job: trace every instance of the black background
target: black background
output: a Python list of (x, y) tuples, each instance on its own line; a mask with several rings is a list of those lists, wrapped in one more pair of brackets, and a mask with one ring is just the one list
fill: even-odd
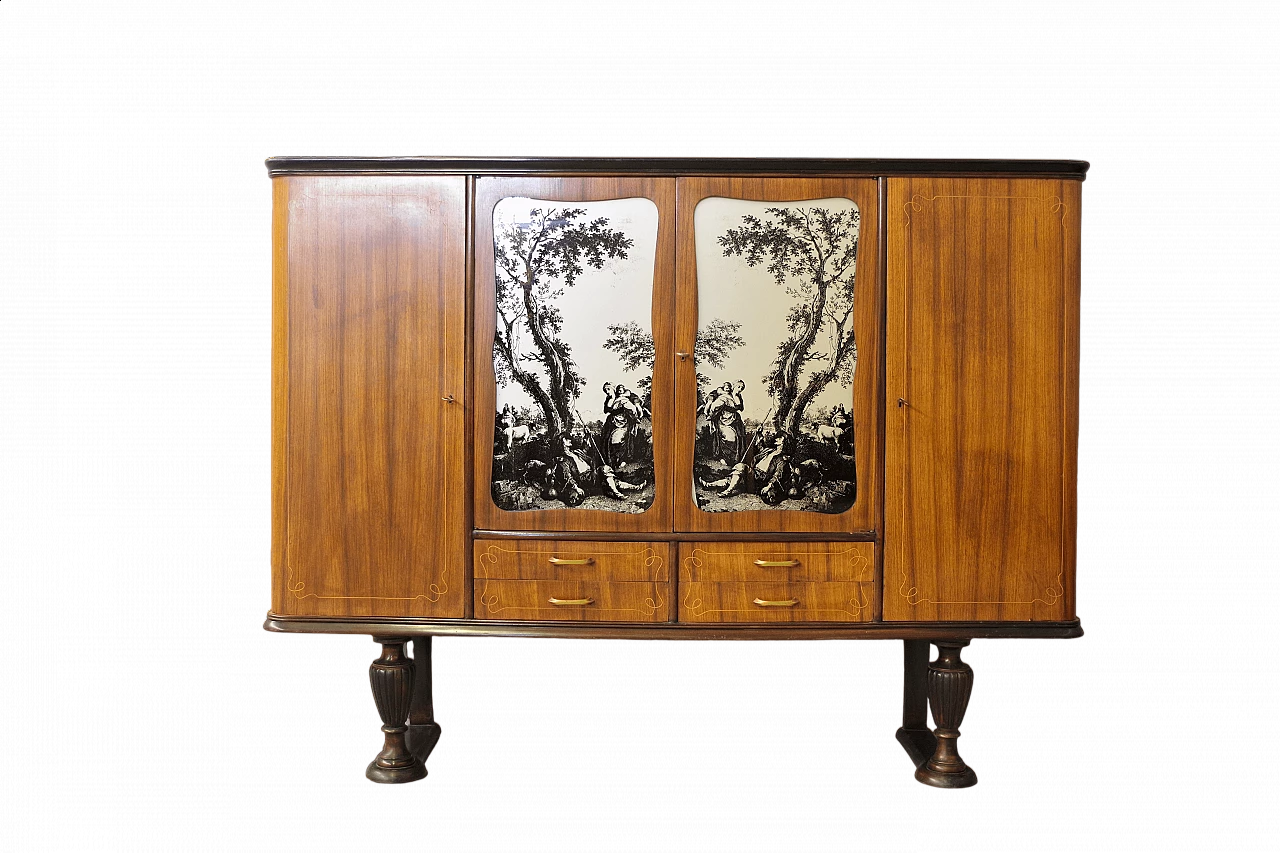
[[(812, 792), (931, 791), (911, 781), (911, 764), (893, 740), (901, 699), (900, 643), (621, 643), (568, 640), (435, 639), (436, 715), (445, 732), (424, 783), (385, 791), (407, 798), (425, 786), (488, 783), (507, 793), (533, 785), (673, 785), (672, 793), (696, 795), (709, 783), (722, 792), (749, 792), (757, 797)], [(1102, 782), (1095, 737), (1101, 715), (1096, 637), (1089, 628), (1089, 572), (1081, 548), (1079, 606), (1089, 636), (1081, 640), (980, 640), (964, 653), (978, 677), (960, 749), (981, 780), (975, 793), (1035, 789), (1038, 795), (1067, 792)], [(322, 789), (367, 785), (362, 772), (380, 746), (379, 723), (367, 687), (367, 666), (379, 650), (366, 638), (322, 638), (269, 634), (260, 629), (268, 606), (268, 543), (264, 528), (264, 563), (257, 587), (244, 586), (243, 630), (255, 634), (247, 745), (265, 784)], [(973, 156), (1090, 160), (1062, 152), (923, 152), (768, 152), (778, 156)], [(1095, 163), (1084, 186), (1084, 332), (1082, 381), (1088, 365), (1088, 198), (1098, 179)], [(268, 364), (270, 185), (264, 168), (264, 375)], [(265, 152), (264, 156), (387, 156), (452, 152)], [(264, 456), (264, 526), (268, 476)]]

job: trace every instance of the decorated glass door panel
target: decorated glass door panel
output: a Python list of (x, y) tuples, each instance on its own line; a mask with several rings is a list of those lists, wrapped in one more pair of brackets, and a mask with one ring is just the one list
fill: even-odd
[(669, 428), (671, 413), (671, 303), (674, 180), (635, 179), (481, 179), (477, 182), (476, 275), (476, 526), (500, 529), (669, 530)]
[(681, 409), (676, 428), (680, 448), (676, 490), (681, 502), (681, 530), (873, 530), (877, 477), (875, 453), (880, 290), (875, 225), (877, 193), (875, 180), (687, 179), (679, 182), (679, 350), (689, 354), (677, 371)]

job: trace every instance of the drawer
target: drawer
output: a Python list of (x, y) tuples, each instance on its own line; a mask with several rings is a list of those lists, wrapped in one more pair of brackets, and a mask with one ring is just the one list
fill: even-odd
[(477, 583), (485, 579), (620, 582), (666, 582), (669, 578), (670, 547), (666, 542), (648, 543), (530, 540), (478, 540), (474, 542), (475, 576)]
[(668, 583), (630, 582), (616, 583), (573, 580), (497, 580), (476, 578), (474, 615), (476, 619), (562, 621), (667, 622), (669, 616)]
[(872, 582), (874, 577), (874, 542), (825, 543), (821, 542), (685, 543), (680, 547), (680, 583), (713, 581), (720, 582)]
[(872, 620), (874, 586), (873, 582), (780, 582), (764, 581), (732, 582), (682, 581), (680, 587), (679, 621), (689, 623), (719, 623), (734, 622), (757, 623), (784, 622), (867, 622)]

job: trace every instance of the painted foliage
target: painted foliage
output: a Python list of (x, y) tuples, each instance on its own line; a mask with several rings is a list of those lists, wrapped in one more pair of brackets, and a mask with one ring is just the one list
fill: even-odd
[[(520, 511), (570, 507), (629, 513), (644, 512), (654, 500), (652, 399), (652, 296), (658, 220), (658, 210), (649, 198), (567, 203), (507, 197), (494, 208), (496, 324), (493, 361), (497, 389), (491, 489), (494, 502), (503, 510)], [(634, 346), (648, 336), (648, 358)]]
[(732, 327), (733, 345), (694, 353), (699, 372), (694, 469), (695, 498), (703, 511), (722, 512), (774, 509), (840, 513), (854, 505), (857, 487), (852, 396), (857, 359), (853, 309), (860, 214), (856, 204), (847, 198), (795, 202), (761, 202), (709, 197), (698, 204), (694, 216), (699, 308), (699, 341)]

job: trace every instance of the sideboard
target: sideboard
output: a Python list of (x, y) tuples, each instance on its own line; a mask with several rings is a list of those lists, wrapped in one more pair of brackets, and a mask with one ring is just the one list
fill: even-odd
[(432, 708), (431, 639), (434, 635), (660, 639), (890, 639), (904, 641), (904, 719), (896, 734), (926, 785), (966, 788), (977, 779), (956, 748), (974, 677), (960, 651), (974, 639), (1081, 637), (1075, 602), (1081, 191), (1085, 161), (772, 159), (375, 158), (279, 157), (266, 161), (273, 186), (272, 601), (267, 630), (371, 635), (382, 648), (369, 673), (385, 743), (366, 774), (378, 783), (418, 780), (441, 733)]

